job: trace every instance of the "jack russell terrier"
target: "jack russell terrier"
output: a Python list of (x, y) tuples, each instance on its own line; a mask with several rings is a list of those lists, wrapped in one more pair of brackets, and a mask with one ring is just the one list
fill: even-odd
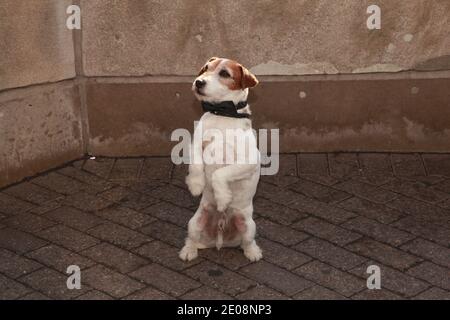
[[(247, 69), (235, 61), (222, 58), (213, 57), (204, 65), (192, 86), (193, 91), (205, 111), (194, 131), (194, 137), (191, 149), (191, 160), (186, 183), (193, 196), (202, 195), (199, 207), (188, 223), (188, 236), (179, 256), (182, 260), (189, 261), (198, 257), (198, 249), (217, 247), (232, 247), (241, 246), (246, 257), (253, 262), (262, 258), (262, 252), (255, 240), (256, 226), (252, 217), (253, 211), (253, 201), (260, 175), (260, 155), (256, 145), (256, 139), (250, 118), (251, 111), (247, 101), (248, 89), (257, 85), (259, 81)], [(233, 142), (244, 135), (247, 139), (244, 145), (244, 161), (218, 162), (205, 161), (206, 157), (213, 158), (226, 152), (228, 161), (230, 156), (234, 159), (243, 146)], [(211, 130), (227, 136), (227, 140), (220, 140), (215, 136), (205, 142), (204, 133)], [(230, 137), (229, 130), (236, 133)], [(200, 161), (192, 162), (193, 158)], [(213, 143), (216, 148), (210, 148)]]

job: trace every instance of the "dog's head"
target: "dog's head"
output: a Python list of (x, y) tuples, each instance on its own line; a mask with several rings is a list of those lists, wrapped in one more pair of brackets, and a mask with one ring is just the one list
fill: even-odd
[(240, 64), (235, 61), (223, 58), (213, 57), (207, 61), (200, 71), (192, 86), (195, 96), (201, 101), (213, 102), (232, 101), (236, 103), (240, 101), (246, 100), (248, 93), (248, 89), (257, 85), (258, 81), (255, 76)]

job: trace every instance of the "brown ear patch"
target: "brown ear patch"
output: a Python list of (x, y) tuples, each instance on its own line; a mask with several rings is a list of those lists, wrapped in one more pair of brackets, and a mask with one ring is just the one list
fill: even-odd
[(259, 82), (255, 76), (249, 71), (244, 67), (240, 65), (241, 73), (242, 74), (241, 81), (241, 87), (242, 89), (255, 87)]

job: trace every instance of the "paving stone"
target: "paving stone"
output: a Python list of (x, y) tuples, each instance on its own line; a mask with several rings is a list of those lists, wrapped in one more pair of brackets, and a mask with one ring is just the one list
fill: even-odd
[(415, 217), (408, 216), (392, 224), (392, 226), (422, 237), (440, 244), (444, 246), (450, 246), (450, 234), (449, 229), (435, 223), (431, 223), (426, 219)]
[(400, 193), (423, 201), (433, 203), (439, 202), (444, 200), (450, 198), (450, 194), (443, 192), (431, 187), (424, 183), (419, 181), (412, 181), (398, 178), (381, 187), (390, 190), (394, 192)]
[(174, 247), (157, 240), (155, 240), (140, 247), (134, 250), (138, 254), (160, 264), (175, 270), (182, 270), (189, 267), (194, 265), (202, 261), (201, 257), (188, 262), (184, 262), (178, 257), (180, 249)]
[(112, 300), (114, 299), (110, 296), (100, 291), (96, 290), (92, 290), (76, 298), (78, 300)]
[(4, 249), (0, 249), (0, 273), (2, 273), (9, 277), (14, 279), (34, 271), (42, 267), (42, 265), (36, 262), (19, 255), (12, 252)]
[(15, 215), (10, 218), (3, 220), (3, 223), (8, 226), (13, 228), (32, 233), (34, 233), (46, 228), (53, 226), (56, 224), (55, 222), (40, 216), (29, 213), (20, 213)]
[(360, 166), (362, 170), (362, 174), (364, 175), (368, 173), (379, 172), (387, 175), (389, 174), (393, 174), (392, 163), (391, 165), (390, 155), (385, 153), (359, 153), (358, 156)]
[(6, 189), (3, 192), (19, 199), (37, 204), (42, 204), (46, 202), (54, 200), (63, 196), (59, 193), (57, 193), (29, 182), (22, 182)]
[(306, 180), (324, 185), (328, 186), (332, 186), (337, 183), (341, 181), (341, 180), (336, 178), (329, 175), (308, 174), (307, 174), (299, 174), (299, 177), (305, 180)]
[(155, 221), (156, 219), (147, 215), (130, 208), (114, 205), (100, 211), (96, 211), (96, 215), (100, 217), (122, 225), (131, 229), (135, 230), (140, 228), (150, 223)]
[(248, 265), (240, 270), (240, 273), (258, 282), (266, 285), (289, 296), (293, 295), (300, 291), (313, 285), (311, 282), (277, 266), (261, 260), (260, 262)]
[(351, 297), (354, 300), (400, 300), (405, 299), (400, 296), (396, 294), (382, 288), (383, 289), (366, 289), (361, 292), (356, 294)]
[(11, 300), (19, 298), (29, 292), (30, 292), (30, 290), (20, 283), (14, 280), (8, 278), (0, 274), (0, 299), (3, 300)]
[(103, 264), (122, 273), (128, 273), (144, 265), (148, 264), (148, 261), (142, 258), (137, 256), (130, 252), (109, 244), (107, 243), (103, 243), (87, 249), (80, 253), (86, 256), (95, 261)]
[(192, 195), (185, 189), (180, 188), (173, 185), (166, 185), (157, 188), (147, 193), (152, 197), (158, 199), (164, 200), (178, 206), (188, 208), (195, 207), (198, 203), (198, 201), (194, 199)]
[(9, 228), (3, 228), (0, 233), (0, 248), (4, 248), (17, 253), (22, 254), (41, 247), (45, 245), (47, 242), (32, 235), (24, 232)]
[(67, 288), (67, 276), (63, 274), (48, 268), (44, 268), (39, 270), (25, 276), (19, 280), (24, 283), (36, 290), (41, 292), (52, 299), (63, 300), (73, 299), (85, 293), (90, 290), (90, 287), (84, 283), (84, 275), (82, 272), (81, 279), (81, 289), (71, 289), (73, 290)]
[(350, 250), (357, 253), (380, 262), (389, 266), (391, 266), (400, 270), (404, 270), (408, 268), (421, 261), (422, 259), (416, 257), (390, 246), (384, 244), (374, 240), (368, 239), (363, 239), (351, 244), (346, 247)]
[(279, 168), (277, 174), (273, 175), (267, 175), (261, 176), (261, 180), (276, 185), (283, 187), (287, 186), (298, 181), (297, 174), (297, 159), (295, 154), (280, 154), (278, 156), (279, 164)]
[(450, 155), (448, 154), (423, 154), (422, 157), (424, 161), (427, 171), (428, 175), (441, 175), (445, 176), (450, 177)]
[(100, 265), (96, 265), (82, 272), (82, 280), (89, 285), (94, 288), (108, 294), (115, 298), (121, 298), (130, 294), (144, 287), (144, 285), (137, 281), (127, 276), (121, 274), (110, 269)]
[(255, 213), (265, 218), (280, 224), (285, 225), (289, 225), (295, 221), (307, 217), (307, 215), (296, 210), (270, 201), (263, 198), (259, 197), (253, 200), (253, 204)]
[(148, 235), (152, 238), (160, 240), (181, 249), (184, 245), (185, 239), (187, 235), (187, 229), (184, 229), (172, 224), (161, 221), (156, 221), (139, 230), (143, 233)]
[(50, 298), (43, 294), (39, 292), (34, 292), (27, 294), (19, 298), (19, 300), (50, 300)]
[(310, 287), (299, 293), (294, 296), (293, 298), (297, 300), (344, 300), (348, 299), (344, 296), (334, 291), (318, 285), (313, 285), (315, 286)]
[(425, 176), (425, 169), (423, 166), (422, 160), (418, 154), (392, 154), (391, 157), (394, 173), (399, 176)]
[(342, 224), (342, 226), (348, 229), (352, 230), (370, 237), (382, 242), (385, 242), (393, 246), (398, 246), (416, 237), (413, 235), (378, 222), (364, 217), (356, 217), (356, 218), (349, 220)]
[(33, 213), (39, 215), (41, 215), (48, 212), (53, 210), (63, 205), (57, 200), (53, 201), (51, 201), (41, 205), (34, 207), (27, 212)]
[(149, 287), (147, 287), (128, 296), (122, 299), (127, 300), (168, 300), (172, 299), (171, 297), (160, 291)]
[(89, 194), (85, 192), (79, 192), (81, 193), (74, 194), (66, 197), (62, 202), (63, 204), (77, 208), (83, 211), (92, 212), (102, 210), (114, 204), (113, 202), (106, 199)]
[(281, 245), (275, 242), (265, 239), (261, 238), (257, 240), (257, 242), (263, 252), (263, 258), (267, 261), (277, 265), (285, 269), (291, 270), (297, 267), (310, 261), (311, 258), (299, 252)]
[(152, 239), (140, 233), (128, 228), (113, 223), (107, 222), (88, 230), (88, 233), (93, 236), (123, 248), (130, 249), (135, 248), (143, 244), (151, 241)]
[(414, 299), (419, 300), (450, 300), (450, 292), (436, 287), (433, 287), (425, 291), (414, 297)]
[[(217, 264), (225, 267), (232, 270), (236, 270), (244, 266), (249, 264), (250, 262), (245, 256), (241, 248), (221, 248), (219, 251), (214, 248), (203, 250), (199, 250), (199, 256), (207, 259)], [(261, 242), (259, 238), (258, 243)]]
[(44, 215), (47, 218), (73, 228), (81, 231), (85, 231), (98, 225), (104, 222), (103, 220), (95, 216), (95, 215), (84, 212), (77, 209), (65, 206), (63, 206), (49, 212)]
[(326, 186), (313, 182), (306, 180), (302, 179), (297, 182), (289, 186), (289, 190), (290, 189), (296, 192), (304, 194), (306, 196), (316, 199), (316, 200), (330, 204), (339, 202), (347, 198), (351, 197), (351, 195), (345, 192)]
[(277, 192), (276, 188), (274, 191), (262, 196), (276, 203), (284, 205), (291, 207), (291, 205), (300, 201), (305, 197), (303, 195), (293, 191), (284, 189), (278, 190)]
[[(62, 297), (78, 299), (223, 299), (227, 298), (250, 299), (340, 299), (347, 297), (354, 299), (448, 299), (450, 228), (450, 183), (448, 155), (393, 154), (394, 171), (391, 165), (391, 155), (386, 153), (338, 153), (334, 154), (313, 154), (281, 155), (279, 172), (275, 175), (262, 177), (254, 201), (254, 215), (257, 226), (257, 242), (263, 250), (263, 260), (252, 264), (239, 248), (207, 249), (199, 251), (199, 258), (187, 263), (180, 260), (178, 255), (187, 234), (187, 223), (197, 208), (199, 199), (191, 196), (185, 183), (188, 165), (174, 166), (169, 157), (82, 160), (2, 190), (0, 194), (0, 273), (7, 280), (0, 279), (0, 298), (7, 296), (12, 299), (45, 299), (62, 295), (57, 286), (65, 286), (67, 266), (74, 264), (81, 267), (84, 292)], [(366, 290), (367, 269), (368, 264), (378, 264), (382, 270), (382, 290)], [(173, 294), (179, 287), (178, 279), (192, 281), (195, 285)], [(298, 290), (290, 288), (299, 284), (288, 279), (293, 276), (309, 283)], [(143, 284), (129, 274), (140, 270), (147, 283)], [(62, 281), (45, 279), (55, 273)], [(151, 268), (162, 270), (163, 278)], [(21, 283), (23, 278), (34, 283), (34, 287), (26, 282)], [(147, 281), (160, 282), (159, 287)], [(111, 173), (113, 180), (106, 180)]]
[(151, 158), (146, 158), (144, 162), (141, 175), (141, 179), (145, 180), (150, 179), (152, 180), (157, 179), (168, 181), (171, 176), (171, 172), (174, 166), (172, 162), (170, 157), (153, 157)]
[(399, 219), (402, 215), (405, 215), (400, 212), (380, 204), (375, 203), (367, 200), (356, 197), (352, 197), (339, 203), (338, 206), (342, 208), (355, 213), (362, 216), (375, 220), (385, 224), (388, 224)]
[(131, 209), (140, 210), (159, 202), (159, 200), (153, 197), (136, 192), (133, 191), (127, 188), (121, 187), (117, 187), (112, 189), (111, 189), (100, 194), (100, 196), (111, 201), (113, 201), (123, 206), (131, 208)]
[(366, 282), (352, 275), (325, 264), (318, 261), (313, 261), (296, 269), (294, 272), (329, 289), (331, 289), (344, 296), (348, 297), (366, 288)]
[(304, 241), (293, 248), (297, 250), (307, 254), (312, 257), (324, 262), (328, 263), (333, 266), (344, 270), (348, 270), (354, 267), (363, 263), (366, 259), (362, 257), (351, 252), (320, 239), (316, 238), (311, 238)]
[(50, 173), (39, 176), (31, 180), (31, 182), (40, 186), (48, 189), (58, 193), (67, 195), (74, 194), (81, 191), (85, 189), (85, 185), (79, 181), (57, 173), (55, 172), (50, 172)]
[(314, 216), (319, 217), (328, 221), (335, 224), (339, 224), (357, 215), (353, 213), (340, 208), (323, 203), (314, 199), (308, 198), (302, 195), (300, 195), (302, 198), (295, 202), (289, 205), (289, 207), (305, 212)]
[(84, 170), (91, 173), (104, 178), (108, 178), (110, 172), (114, 163), (114, 159), (110, 158), (98, 158), (94, 159), (87, 159), (84, 164), (82, 168)]
[(35, 205), (32, 204), (13, 197), (5, 193), (1, 192), (0, 193), (0, 213), (2, 213), (6, 215), (12, 215), (23, 212), (29, 210), (35, 206)]
[(186, 300), (229, 300), (233, 299), (232, 297), (219, 291), (206, 286), (202, 286), (187, 293), (180, 297), (181, 299)]
[(85, 183), (83, 190), (91, 194), (96, 194), (107, 190), (115, 186), (115, 184), (111, 182), (105, 180), (95, 175), (79, 169), (77, 169), (71, 166), (67, 166), (58, 170), (58, 173), (67, 176)]
[(160, 202), (145, 209), (140, 212), (142, 212), (164, 221), (170, 222), (184, 228), (187, 228), (188, 223), (190, 219), (191, 219), (195, 212), (191, 211), (187, 209), (176, 206), (166, 202)]
[(218, 265), (208, 261), (205, 261), (184, 271), (188, 275), (206, 285), (229, 295), (233, 296), (246, 291), (251, 287), (255, 285), (255, 282), (232, 271), (230, 271)]
[(428, 282), (434, 285), (446, 290), (450, 290), (450, 276), (449, 278), (450, 270), (448, 269), (429, 262), (424, 262), (408, 270), (407, 273), (415, 277), (419, 278)]
[(64, 247), (77, 252), (92, 246), (99, 243), (100, 241), (88, 235), (68, 227), (59, 225), (44, 230), (38, 233), (39, 236), (47, 240)]
[(194, 289), (200, 286), (200, 283), (197, 282), (186, 276), (159, 265), (157, 264), (152, 264), (143, 267), (129, 274), (133, 277), (166, 293), (176, 297), (180, 296), (184, 294), (190, 290)]
[(421, 239), (416, 239), (406, 244), (401, 247), (402, 250), (407, 251), (416, 255), (432, 261), (443, 266), (450, 268), (450, 249), (433, 243), (429, 241)]
[(398, 210), (412, 216), (425, 220), (439, 224), (445, 223), (449, 227), (450, 217), (448, 211), (430, 204), (407, 197), (399, 196), (398, 198), (393, 200), (386, 204), (388, 206)]
[(289, 297), (263, 285), (257, 285), (249, 290), (236, 296), (237, 299), (244, 300), (285, 300), (289, 299)]
[(292, 225), (292, 228), (297, 229), (318, 237), (325, 239), (338, 245), (343, 246), (360, 238), (361, 238), (361, 235), (342, 228), (320, 219), (313, 217), (309, 217), (298, 222)]
[(305, 233), (297, 231), (287, 227), (270, 221), (265, 219), (256, 219), (256, 226), (257, 234), (261, 236), (269, 239), (283, 244), (289, 246), (296, 244), (309, 237)]
[(65, 273), (69, 265), (75, 265), (79, 266), (81, 270), (85, 269), (94, 265), (94, 262), (85, 257), (61, 247), (53, 244), (50, 244), (39, 249), (28, 253), (27, 257), (31, 258), (58, 271)]
[(115, 162), (109, 177), (110, 180), (134, 180), (138, 179), (141, 169), (143, 165), (144, 159), (138, 158), (124, 158), (122, 159), (117, 159)]
[(357, 154), (353, 153), (332, 153), (328, 155), (330, 174), (331, 176), (336, 177), (340, 179), (345, 178), (349, 178), (353, 176), (360, 176), (361, 174), (359, 167)]
[(369, 265), (376, 265), (380, 267), (381, 277), (381, 290), (386, 289), (405, 297), (411, 297), (428, 288), (429, 286), (428, 284), (421, 280), (381, 264), (373, 261), (369, 261), (360, 266), (353, 269), (350, 272), (355, 275), (362, 278), (367, 281), (367, 278), (371, 275), (366, 272)]
[(432, 186), (433, 189), (438, 190), (444, 192), (448, 194), (450, 194), (450, 179), (448, 179), (443, 181), (442, 181)]
[(286, 187), (295, 183), (300, 179), (295, 175), (283, 175), (279, 173), (275, 175), (267, 175), (261, 176), (261, 181), (262, 181), (278, 186), (282, 187)]
[(394, 199), (398, 196), (391, 191), (380, 188), (352, 179), (353, 180), (348, 180), (337, 184), (333, 186), (336, 188), (342, 190), (346, 192), (371, 201), (379, 203), (385, 203)]

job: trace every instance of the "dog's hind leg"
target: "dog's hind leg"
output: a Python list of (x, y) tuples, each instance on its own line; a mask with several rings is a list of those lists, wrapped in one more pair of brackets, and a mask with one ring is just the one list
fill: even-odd
[(245, 210), (244, 214), (235, 220), (235, 224), (238, 229), (242, 234), (242, 241), (241, 246), (244, 252), (244, 255), (251, 261), (259, 261), (262, 257), (262, 251), (256, 243), (255, 239), (256, 231), (256, 225), (252, 217), (252, 207), (250, 207)]
[(200, 204), (200, 205), (193, 217), (190, 220), (188, 224), (188, 236), (185, 241), (185, 245), (180, 252), (179, 256), (182, 260), (186, 261), (190, 261), (194, 259), (198, 256), (198, 249), (204, 247), (200, 242), (201, 234), (205, 228), (208, 218), (208, 205), (204, 204)]

